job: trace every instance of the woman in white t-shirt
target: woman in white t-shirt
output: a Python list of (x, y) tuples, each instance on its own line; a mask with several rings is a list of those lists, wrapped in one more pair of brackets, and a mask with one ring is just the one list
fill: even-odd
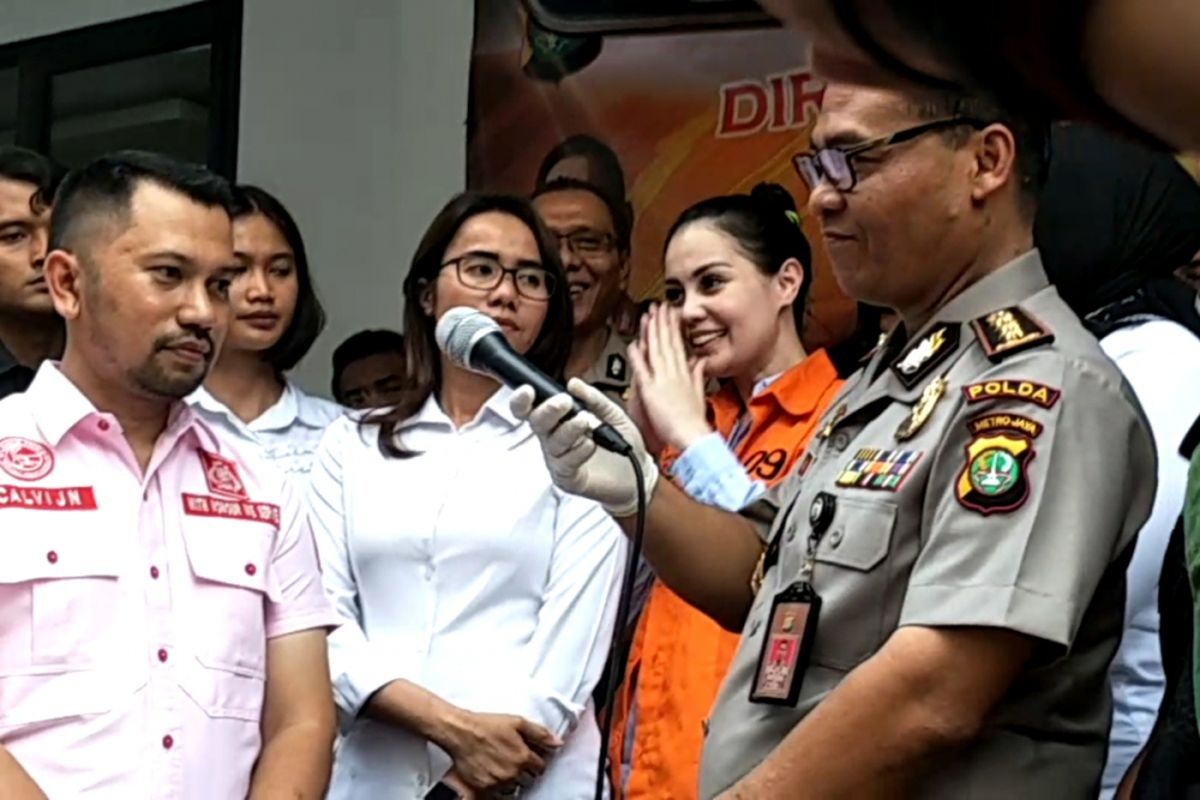
[(292, 479), (304, 479), (311, 468), (313, 454), (326, 426), (344, 413), (339, 404), (308, 394), (287, 380), (286, 374), (306, 354), (324, 326), (325, 315), (314, 289), (303, 239), (292, 216), (278, 199), (256, 186), (238, 186), (235, 191), (236, 203), (233, 224), (235, 257), (242, 270), (230, 287), (230, 322), (226, 341), (203, 387), (188, 398), (192, 406), (207, 421), (256, 446), (263, 457)]
[(405, 283), (405, 376), (403, 396), (393, 408), (331, 424), (319, 448), (309, 487), (310, 510), (327, 590), (345, 621), (329, 638), (331, 670), (344, 733), (336, 758), (329, 798), (418, 800), (441, 781), (465, 797), (510, 796), (524, 786), (524, 800), (588, 800), (593, 797), (601, 740), (590, 695), (599, 680), (611, 638), (627, 542), (615, 523), (597, 504), (554, 488), (535, 435), (508, 407), (512, 391), (489, 377), (457, 367), (440, 353), (433, 338), (437, 321), (450, 308), (469, 306), (495, 319), (510, 345), (547, 374), (560, 377), (570, 345), (571, 311), (557, 244), (524, 198), (466, 193), (452, 200), (436, 217), (418, 247)]

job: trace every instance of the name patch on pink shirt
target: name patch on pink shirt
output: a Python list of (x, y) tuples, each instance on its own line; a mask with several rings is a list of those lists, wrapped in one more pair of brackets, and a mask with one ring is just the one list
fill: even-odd
[(281, 522), (280, 507), (274, 504), (257, 502), (246, 500), (241, 501), (212, 496), (183, 493), (182, 497), (184, 511), (186, 515), (245, 520), (269, 523), (279, 529)]
[(54, 511), (97, 510), (93, 487), (37, 488), (22, 487), (0, 484), (0, 508), (19, 508)]

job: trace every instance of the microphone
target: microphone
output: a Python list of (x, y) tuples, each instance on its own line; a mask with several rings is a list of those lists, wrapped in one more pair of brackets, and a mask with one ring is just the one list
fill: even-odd
[[(534, 390), (538, 404), (557, 394), (564, 393), (565, 389), (519, 354), (514, 351), (495, 320), (475, 309), (467, 307), (456, 307), (446, 312), (436, 326), (435, 336), (438, 346), (454, 364), (476, 372), (492, 376), (513, 389), (529, 384)], [(628, 455), (633, 451), (631, 447), (612, 426), (603, 423), (590, 433), (597, 446), (621, 455)], [(574, 401), (575, 414), (584, 410), (578, 401)]]

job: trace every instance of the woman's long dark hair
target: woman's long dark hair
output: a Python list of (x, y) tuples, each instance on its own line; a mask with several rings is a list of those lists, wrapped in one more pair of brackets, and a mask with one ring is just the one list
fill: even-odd
[(572, 312), (567, 292), (566, 280), (556, 240), (543, 224), (527, 199), (509, 195), (469, 192), (454, 197), (434, 218), (418, 245), (403, 287), (404, 301), (405, 377), (401, 398), (395, 406), (366, 417), (363, 423), (379, 425), (378, 446), (386, 457), (406, 458), (416, 454), (401, 447), (396, 434), (401, 424), (416, 414), (432, 394), (440, 390), (442, 380), (440, 355), (435, 338), (436, 319), (423, 312), (420, 295), (436, 280), (443, 267), (445, 251), (467, 220), (484, 213), (499, 212), (515, 217), (526, 225), (535, 236), (542, 266), (556, 278), (554, 292), (547, 304), (546, 316), (538, 336), (526, 356), (529, 361), (557, 380), (561, 380), (573, 334)]

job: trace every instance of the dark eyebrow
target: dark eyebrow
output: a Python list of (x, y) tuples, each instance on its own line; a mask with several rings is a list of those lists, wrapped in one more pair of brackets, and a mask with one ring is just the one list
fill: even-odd
[(176, 251), (165, 250), (150, 253), (143, 255), (142, 259), (146, 261), (172, 261), (187, 265), (193, 264), (193, 259)]
[(498, 253), (492, 251), (480, 250), (469, 250), (454, 258), (459, 259), (471, 256), (476, 256), (490, 258), (499, 261), (500, 257)]
[(848, 130), (843, 130), (826, 137), (823, 143), (818, 144), (814, 141), (811, 145), (815, 149), (844, 148), (852, 147), (870, 140), (859, 132)]
[[(469, 250), (449, 261), (461, 259), (471, 256), (486, 257), (501, 263), (503, 266), (503, 260), (499, 254), (493, 251), (479, 250)], [(515, 267), (529, 267), (541, 269), (545, 269), (544, 265), (539, 261), (527, 260), (518, 260)]]
[(9, 219), (0, 219), (0, 228), (4, 228), (17, 225), (27, 229), (32, 227), (31, 221), (25, 218), (11, 218)]
[(732, 268), (732, 266), (726, 262), (720, 261), (711, 261), (703, 264), (693, 269), (691, 273), (690, 277), (695, 278), (709, 270), (718, 267)]

